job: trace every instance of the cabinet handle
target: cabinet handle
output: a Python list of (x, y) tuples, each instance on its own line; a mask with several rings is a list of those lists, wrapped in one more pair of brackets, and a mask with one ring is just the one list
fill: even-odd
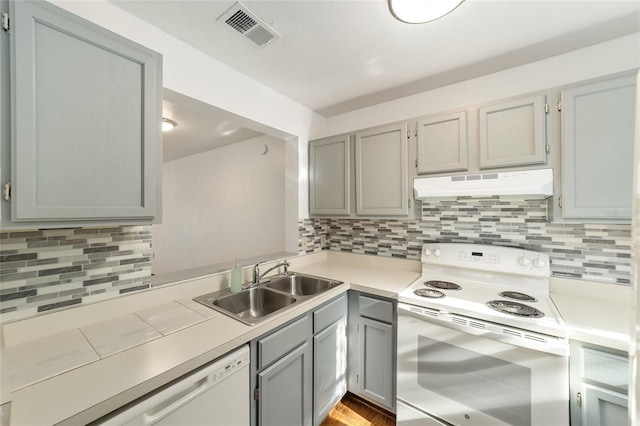
[(576, 398), (576, 402), (578, 406), (578, 407), (582, 407), (582, 396), (581, 392), (578, 392)]

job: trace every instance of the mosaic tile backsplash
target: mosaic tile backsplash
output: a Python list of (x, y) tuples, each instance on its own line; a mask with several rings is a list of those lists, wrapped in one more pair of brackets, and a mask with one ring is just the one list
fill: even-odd
[[(448, 242), (490, 244), (522, 248), (546, 253), (550, 256), (552, 274), (556, 276), (618, 284), (630, 285), (631, 226), (622, 224), (576, 224), (547, 222), (547, 209), (545, 200), (524, 201), (504, 200), (499, 198), (477, 199), (462, 197), (456, 200), (422, 203), (422, 220), (384, 219), (309, 219), (299, 222), (301, 238), (307, 238), (307, 253), (324, 249), (419, 260), (422, 244), (429, 242)], [(324, 247), (320, 246), (321, 235), (325, 236), (326, 243)]]
[(0, 321), (27, 316), (54, 309), (107, 298), (130, 292), (149, 288), (151, 284), (151, 226), (128, 226), (127, 227), (67, 229), (6, 232), (0, 233)]

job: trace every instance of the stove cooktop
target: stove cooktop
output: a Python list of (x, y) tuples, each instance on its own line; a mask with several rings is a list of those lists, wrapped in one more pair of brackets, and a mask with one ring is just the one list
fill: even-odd
[(405, 303), (515, 327), (563, 338), (567, 337), (565, 324), (549, 296), (549, 276), (548, 255), (514, 248), (465, 244), (428, 244), (423, 247), (422, 256), (423, 267), (421, 277), (415, 281), (399, 294), (398, 300)]

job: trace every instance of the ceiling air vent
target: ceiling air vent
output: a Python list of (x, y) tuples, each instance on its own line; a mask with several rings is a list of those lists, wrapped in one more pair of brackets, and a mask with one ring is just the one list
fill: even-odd
[(270, 43), (274, 39), (281, 38), (281, 36), (263, 20), (256, 15), (239, 2), (236, 2), (233, 6), (217, 19), (232, 28), (243, 36), (259, 46), (263, 46)]

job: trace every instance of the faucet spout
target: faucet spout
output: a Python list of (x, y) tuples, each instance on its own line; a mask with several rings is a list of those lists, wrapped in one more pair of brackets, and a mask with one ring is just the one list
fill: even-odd
[(290, 264), (285, 260), (285, 261), (277, 264), (260, 274), (259, 265), (266, 262), (262, 261), (254, 265), (253, 274), (253, 283), (256, 284), (260, 283), (261, 278), (273, 270), (280, 267), (284, 267), (284, 274), (287, 275)]

